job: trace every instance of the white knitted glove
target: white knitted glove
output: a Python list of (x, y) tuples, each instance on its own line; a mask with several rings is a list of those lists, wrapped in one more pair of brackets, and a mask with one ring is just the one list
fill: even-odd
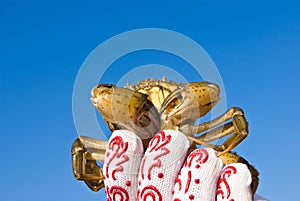
[(188, 140), (185, 135), (178, 131), (170, 130), (161, 131), (152, 138), (145, 153), (140, 138), (131, 132), (126, 130), (118, 130), (113, 132), (109, 142), (105, 157), (103, 171), (105, 178), (106, 193), (108, 201), (189, 201), (212, 201), (216, 200), (237, 201), (245, 201), (252, 200), (251, 192), (249, 187), (251, 182), (251, 176), (247, 166), (238, 163), (229, 165), (222, 170), (222, 164), (221, 159), (216, 156), (216, 153), (213, 149), (205, 148), (195, 150), (186, 158), (187, 151), (190, 145)]

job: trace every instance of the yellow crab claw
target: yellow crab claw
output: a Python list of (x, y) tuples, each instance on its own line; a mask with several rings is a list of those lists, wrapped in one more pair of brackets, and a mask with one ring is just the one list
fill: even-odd
[(176, 124), (191, 120), (195, 120), (203, 116), (211, 110), (218, 102), (220, 98), (220, 90), (218, 85), (212, 83), (206, 82), (192, 82), (181, 87), (177, 89), (165, 99), (161, 109), (161, 118), (163, 121), (176, 120)]
[(91, 96), (91, 100), (94, 105), (101, 114), (103, 118), (106, 122), (112, 131), (118, 129), (127, 129), (135, 133), (143, 139), (148, 139), (154, 136), (160, 129), (160, 118), (159, 114), (156, 109), (151, 102), (147, 98), (148, 96), (144, 94), (125, 88), (116, 87), (115, 85), (105, 84), (100, 84), (92, 89)]

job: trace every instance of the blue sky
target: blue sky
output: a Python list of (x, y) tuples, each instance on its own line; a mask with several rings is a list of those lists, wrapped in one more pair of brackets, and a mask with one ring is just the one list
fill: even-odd
[[(53, 1), (45, 2), (28, 0), (30, 1), (2, 1), (0, 8), (1, 31), (0, 101), (0, 127), (1, 139), (0, 154), (2, 159), (0, 165), (1, 182), (0, 195), (1, 200), (24, 200), (28, 201), (53, 200), (104, 200), (104, 192), (93, 193), (81, 182), (76, 181), (72, 176), (70, 148), (77, 135), (72, 116), (72, 91), (76, 76), (82, 63), (92, 50), (110, 37), (129, 30), (149, 27), (168, 29), (184, 34), (202, 46), (214, 61), (222, 78), (226, 90), (227, 106), (238, 106), (244, 108), (250, 127), (249, 137), (235, 149), (257, 167), (261, 173), (261, 183), (257, 193), (272, 200), (295, 200), (300, 176), (298, 169), (300, 164), (298, 148), (300, 137), (297, 127), (299, 118), (299, 88), (298, 90), (300, 55), (300, 6), (298, 1), (254, 1), (250, 2), (230, 1), (222, 2), (194, 1), (186, 3), (174, 1), (134, 1), (102, 3), (95, 1)], [(133, 64), (146, 64), (160, 61), (160, 55), (153, 55), (153, 60), (149, 56), (138, 53), (121, 59), (114, 64), (128, 68)], [(174, 65), (173, 68), (180, 70), (179, 63), (162, 56), (161, 65)], [(114, 80), (118, 70), (113, 68), (105, 74), (105, 81)]]

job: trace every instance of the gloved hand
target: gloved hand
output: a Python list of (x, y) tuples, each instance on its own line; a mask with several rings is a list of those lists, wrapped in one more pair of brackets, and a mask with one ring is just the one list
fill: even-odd
[(126, 130), (118, 130), (113, 132), (108, 145), (104, 162), (103, 172), (105, 179), (105, 191), (107, 195), (108, 201), (171, 201), (191, 201), (189, 200), (200, 201), (224, 200), (233, 201), (250, 201), (252, 198), (250, 187), (251, 181), (251, 175), (246, 165), (239, 163), (231, 164), (224, 167), (221, 160), (213, 149), (207, 148), (196, 149), (186, 157), (187, 151), (190, 145), (189, 141), (183, 133), (173, 130), (167, 130), (161, 131), (152, 138), (145, 153), (144, 153), (142, 141), (138, 136), (131, 132)]

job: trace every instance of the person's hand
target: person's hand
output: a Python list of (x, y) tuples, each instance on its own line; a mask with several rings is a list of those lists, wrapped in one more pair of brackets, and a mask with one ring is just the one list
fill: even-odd
[(251, 181), (251, 175), (246, 165), (239, 163), (231, 164), (224, 167), (221, 160), (213, 149), (207, 148), (196, 149), (186, 157), (190, 144), (185, 135), (178, 131), (170, 130), (161, 131), (152, 138), (145, 153), (144, 153), (142, 141), (132, 132), (125, 130), (118, 130), (113, 132), (108, 145), (104, 162), (103, 171), (105, 179), (105, 190), (108, 201), (174, 201), (206, 201), (219, 200), (238, 201), (250, 201), (252, 198), (250, 187)]

